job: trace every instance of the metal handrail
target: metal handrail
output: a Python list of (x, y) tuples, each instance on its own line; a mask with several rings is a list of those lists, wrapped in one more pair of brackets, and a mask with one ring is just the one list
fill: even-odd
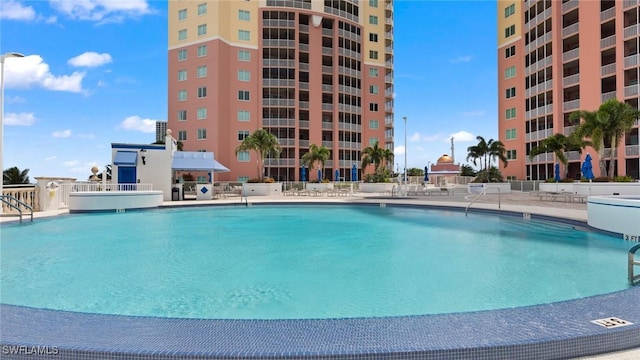
[[(10, 207), (13, 208), (18, 211), (20, 218), (20, 223), (22, 222), (22, 218), (23, 212), (20, 206), (15, 205), (10, 201), (12, 201), (13, 201), (27, 209), (30, 210), (30, 220), (33, 221), (33, 208), (27, 204), (14, 197), (10, 195), (0, 195), (0, 200), (1, 202), (6, 204)], [(12, 200), (8, 201), (7, 199)]]
[[(490, 187), (486, 187), (466, 206), (465, 211), (465, 216), (467, 216), (468, 210), (471, 206), (480, 196), (485, 194), (489, 188)], [(501, 209), (501, 193), (500, 188), (496, 188), (498, 191), (498, 209)]]
[(242, 199), (244, 196), (245, 202), (245, 206), (248, 207), (248, 198), (246, 194), (246, 190), (244, 186), (243, 185), (242, 190), (241, 196), (240, 199), (242, 204)]
[(628, 278), (631, 285), (635, 285), (640, 284), (640, 274), (635, 275), (634, 270), (634, 266), (640, 266), (640, 261), (635, 261), (635, 255), (636, 251), (640, 250), (640, 244), (637, 244), (630, 249), (628, 255)]

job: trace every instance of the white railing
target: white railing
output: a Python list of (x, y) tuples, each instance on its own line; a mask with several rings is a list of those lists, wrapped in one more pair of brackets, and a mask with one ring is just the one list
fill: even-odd
[(579, 30), (579, 22), (577, 22), (575, 23), (564, 28), (563, 27), (562, 33), (563, 37), (566, 37), (573, 34), (578, 32)]
[(579, 57), (579, 48), (577, 48), (563, 53), (563, 62), (566, 62), (574, 59)]
[(624, 96), (627, 97), (634, 96), (638, 95), (639, 91), (638, 90), (638, 84), (635, 85), (625, 86), (624, 91)]
[(610, 91), (612, 92), (603, 93), (601, 96), (601, 102), (604, 102), (610, 99), (615, 99), (616, 97), (616, 91)]
[(563, 78), (563, 87), (566, 87), (579, 83), (580, 79), (580, 75), (579, 73), (577, 74), (571, 75)]
[(600, 44), (600, 48), (602, 49), (611, 46), (615, 45), (616, 39), (616, 34), (612, 35), (603, 39), (601, 39)]
[(623, 33), (624, 38), (627, 39), (625, 38), (636, 36), (638, 33), (638, 24), (635, 24), (624, 28)]
[[(28, 205), (35, 211), (40, 211), (39, 192), (39, 188), (36, 186), (25, 186), (14, 187), (10, 185), (4, 185), (2, 192), (2, 195), (7, 195), (12, 197)], [(17, 214), (18, 211), (6, 204), (0, 201), (2, 208), (3, 213), (12, 214)]]
[(153, 190), (153, 184), (143, 183), (121, 184), (108, 183), (104, 184), (99, 182), (97, 183), (91, 183), (78, 182), (74, 183), (66, 183), (60, 184), (60, 188), (64, 193), (68, 189), (68, 193), (75, 192), (82, 192), (105, 191), (149, 191)]
[(638, 4), (638, 0), (624, 0), (623, 3), (623, 9), (626, 9), (630, 7), (635, 6)]
[(601, 67), (601, 76), (605, 76), (607, 75), (614, 74), (616, 70), (616, 63), (610, 63), (612, 64), (608, 64)]
[(600, 15), (600, 21), (602, 22), (614, 17), (616, 9), (615, 6), (601, 12)]
[(624, 58), (624, 68), (626, 68), (636, 66), (638, 65), (638, 54), (633, 54), (635, 55), (631, 55)]
[(625, 156), (629, 157), (632, 156), (636, 156), (640, 155), (640, 145), (627, 145), (629, 146), (625, 146)]
[(577, 7), (578, 7), (578, 0), (571, 0), (563, 4), (562, 5), (562, 12), (564, 13)]
[(575, 99), (577, 100), (573, 100), (565, 102), (564, 101), (563, 107), (563, 111), (566, 112), (579, 109), (580, 105), (580, 99)]

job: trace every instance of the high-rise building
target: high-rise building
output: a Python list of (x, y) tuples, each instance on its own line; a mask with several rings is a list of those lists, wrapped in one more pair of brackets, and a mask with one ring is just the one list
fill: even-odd
[[(590, 1), (566, 0), (559, 1), (543, 0), (498, 0), (498, 54), (499, 138), (507, 148), (508, 167), (501, 167), (502, 174), (509, 178), (534, 180), (553, 178), (555, 158), (553, 153), (541, 154), (530, 160), (529, 153), (543, 140), (555, 134), (570, 135), (576, 126), (569, 121), (569, 115), (576, 110), (595, 111), (606, 100), (616, 98), (638, 109), (639, 47), (639, 27), (640, 9), (638, 0), (612, 0)], [(617, 173), (638, 179), (640, 175), (640, 147), (638, 139), (638, 121), (631, 132), (627, 133), (617, 150)], [(568, 152), (568, 177), (576, 179), (580, 176), (581, 162), (588, 152), (597, 164), (599, 154), (588, 147), (582, 154), (576, 151)], [(605, 144), (605, 160), (611, 156), (611, 144)], [(594, 166), (595, 177), (600, 175), (598, 166)]]
[(168, 127), (166, 121), (156, 121), (156, 142), (163, 142), (165, 141), (166, 131)]
[(284, 181), (300, 180), (302, 157), (312, 144), (329, 148), (331, 155), (324, 165), (324, 178), (333, 180), (337, 169), (341, 179), (351, 180), (351, 169), (354, 162), (360, 171), (361, 150), (378, 142), (380, 147), (393, 150), (393, 0), (241, 0), (194, 1), (170, 0), (168, 9), (168, 125), (176, 139), (182, 142), (186, 151), (213, 151), (217, 160), (229, 168), (232, 172), (215, 175), (218, 180), (245, 181), (258, 176), (255, 152), (235, 151), (242, 140), (254, 131), (262, 128), (276, 135), (282, 148), (279, 158), (265, 158), (265, 175)]

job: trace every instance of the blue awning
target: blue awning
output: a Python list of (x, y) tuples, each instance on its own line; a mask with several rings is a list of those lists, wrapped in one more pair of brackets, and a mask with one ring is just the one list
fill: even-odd
[(180, 170), (184, 171), (193, 170), (197, 170), (219, 172), (229, 172), (230, 170), (215, 160), (212, 152), (198, 152), (178, 151), (173, 154), (172, 166), (172, 170)]
[(137, 164), (137, 152), (135, 151), (117, 151), (113, 164), (115, 165), (122, 166), (136, 166)]

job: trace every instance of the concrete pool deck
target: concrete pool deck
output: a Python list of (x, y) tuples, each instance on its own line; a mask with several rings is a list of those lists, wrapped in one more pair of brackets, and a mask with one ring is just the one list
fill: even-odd
[[(264, 321), (231, 321), (184, 319), (166, 319), (83, 314), (0, 305), (0, 343), (35, 345), (59, 344), (59, 349), (73, 349), (75, 354), (89, 356), (99, 350), (107, 351), (111, 358), (126, 358), (123, 353), (136, 354), (137, 358), (192, 356), (231, 358), (266, 356), (277, 358), (295, 358), (301, 356), (337, 358), (342, 354), (352, 358), (369, 359), (398, 351), (397, 358), (467, 358), (500, 359), (578, 358), (586, 353), (609, 353), (604, 355), (580, 357), (583, 359), (640, 359), (640, 287), (615, 293), (546, 305), (481, 312), (392, 318)], [(397, 198), (373, 194), (363, 194), (347, 197), (248, 197), (249, 204), (270, 203), (381, 203), (418, 206), (455, 207), (463, 210), (475, 196), (460, 192), (450, 196), (437, 196)], [(527, 193), (500, 194), (500, 210), (561, 218), (587, 224), (587, 204), (541, 201)], [(193, 206), (217, 204), (241, 204), (238, 196), (220, 200), (165, 202), (163, 206)], [(490, 194), (480, 197), (469, 210), (498, 211), (498, 195)], [(590, 321), (609, 317), (618, 317), (634, 324), (618, 328), (605, 328)], [(52, 214), (36, 214), (35, 218), (66, 213), (61, 211)], [(99, 334), (91, 334), (90, 328), (100, 326)], [(0, 221), (17, 220), (3, 216)], [(622, 348), (632, 348), (622, 352), (613, 352)]]

